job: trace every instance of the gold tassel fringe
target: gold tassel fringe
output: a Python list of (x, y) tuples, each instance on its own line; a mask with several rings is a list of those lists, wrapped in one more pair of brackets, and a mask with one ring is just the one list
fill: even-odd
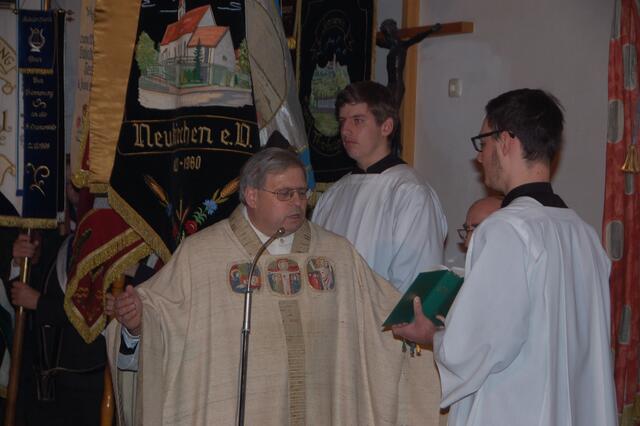
[(638, 159), (638, 153), (636, 148), (636, 144), (630, 144), (627, 151), (626, 157), (624, 163), (621, 168), (622, 171), (628, 173), (636, 173), (640, 172), (640, 162)]

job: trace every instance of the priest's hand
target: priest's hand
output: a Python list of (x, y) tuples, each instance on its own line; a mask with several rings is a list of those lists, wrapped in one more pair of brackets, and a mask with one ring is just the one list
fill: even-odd
[(415, 297), (413, 302), (414, 306), (414, 321), (409, 324), (405, 323), (392, 326), (392, 331), (394, 336), (403, 338), (409, 341), (422, 345), (432, 345), (435, 332), (439, 329), (434, 323), (423, 314), (421, 303), (419, 297)]
[(19, 281), (15, 281), (12, 285), (11, 292), (11, 300), (13, 304), (17, 306), (21, 306), (27, 309), (34, 310), (37, 308), (38, 301), (40, 296), (40, 292), (39, 292), (23, 282)]
[(133, 336), (138, 336), (140, 333), (140, 329), (142, 321), (142, 304), (141, 299), (137, 291), (130, 285), (128, 285), (125, 290), (115, 300), (115, 317), (122, 325), (126, 327), (129, 333)]

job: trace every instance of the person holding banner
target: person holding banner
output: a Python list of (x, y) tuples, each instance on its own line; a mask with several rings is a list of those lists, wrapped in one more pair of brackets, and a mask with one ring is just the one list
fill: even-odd
[[(428, 351), (419, 359), (402, 352), (400, 343), (389, 333), (381, 333), (380, 324), (401, 296), (393, 286), (373, 272), (348, 241), (305, 220), (308, 190), (303, 165), (295, 154), (279, 148), (268, 148), (255, 154), (243, 167), (240, 177), (240, 205), (230, 217), (186, 238), (168, 263), (151, 279), (135, 288), (130, 287), (114, 301), (117, 322), (112, 322), (107, 331), (109, 354), (117, 396), (120, 422), (127, 418), (135, 424), (168, 425), (233, 424), (236, 417), (244, 287), (253, 286), (253, 311), (246, 398), (246, 424), (278, 425), (311, 423), (315, 424), (438, 425), (438, 382)], [(137, 393), (134, 413), (124, 397), (127, 389), (116, 366), (136, 371)], [(278, 235), (258, 262), (255, 280), (249, 284), (249, 268), (261, 245), (274, 235)], [(316, 285), (318, 265), (322, 265), (325, 286)], [(283, 290), (284, 273), (291, 285)]]
[[(10, 293), (12, 304), (27, 309), (28, 321), (25, 336), (25, 350), (23, 354), (23, 369), (20, 389), (21, 395), (18, 401), (18, 421), (28, 425), (90, 425), (99, 424), (106, 353), (104, 340), (102, 336), (89, 343), (85, 342), (71, 323), (64, 310), (64, 301), (73, 250), (72, 245), (74, 237), (73, 232), (63, 238), (55, 231), (49, 231), (45, 236), (33, 238), (25, 234), (19, 234), (13, 245), (13, 275), (17, 277), (17, 266), (23, 257), (29, 257), (40, 273), (32, 277), (29, 285), (17, 279), (12, 280)], [(75, 229), (80, 197), (79, 192), (68, 179), (66, 183), (67, 212), (71, 229)], [(45, 250), (40, 250), (44, 240)]]
[[(37, 371), (40, 366), (41, 343), (39, 339), (40, 328), (38, 325), (35, 311), (43, 291), (48, 270), (55, 261), (57, 249), (61, 242), (61, 238), (57, 230), (31, 231), (31, 236), (23, 233), (18, 234), (13, 244), (10, 276), (5, 286), (8, 295), (14, 307), (21, 306), (25, 308), (26, 319), (18, 393), (16, 408), (16, 420), (19, 424), (36, 425), (48, 422), (55, 425), (55, 418), (51, 415), (55, 408), (55, 403), (50, 400), (45, 390), (39, 387)], [(19, 271), (18, 266), (24, 257), (31, 258), (30, 285), (20, 282), (18, 277)]]

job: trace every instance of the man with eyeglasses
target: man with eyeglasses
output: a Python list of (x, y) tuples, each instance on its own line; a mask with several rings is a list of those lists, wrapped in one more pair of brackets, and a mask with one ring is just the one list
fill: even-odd
[(486, 219), (473, 233), (467, 255), (465, 281), (448, 314), (443, 328), (439, 329), (422, 314), (419, 299), (414, 300), (416, 319), (411, 324), (395, 327), (394, 334), (418, 343), (432, 344), (442, 384), (442, 407), (450, 406), (449, 425), (575, 425), (612, 426), (617, 424), (610, 342), (609, 260), (594, 229), (579, 218), (550, 187), (551, 164), (561, 145), (564, 118), (560, 105), (552, 95), (540, 90), (521, 89), (502, 94), (488, 103), (480, 135), (471, 139), (478, 152), (477, 160), (482, 166), (486, 186), (505, 194), (501, 209)]
[(347, 238), (375, 271), (388, 280), (400, 291), (404, 292), (420, 272), (432, 269), (443, 263), (443, 249), (447, 231), (447, 224), (437, 195), (427, 182), (411, 167), (398, 157), (400, 147), (394, 145), (399, 124), (398, 108), (389, 89), (376, 82), (364, 81), (350, 84), (337, 95), (336, 102), (336, 112), (340, 125), (340, 134), (345, 151), (356, 163), (357, 167), (350, 173), (343, 177), (324, 193), (314, 209), (312, 221)]
[[(277, 237), (257, 263), (258, 270), (252, 281), (253, 299), (246, 392), (245, 425), (313, 424), (318, 425), (437, 425), (439, 390), (436, 371), (423, 359), (412, 359), (390, 333), (381, 333), (380, 321), (394, 306), (399, 296), (394, 288), (371, 270), (348, 241), (304, 219), (308, 193), (304, 166), (295, 154), (279, 148), (267, 148), (250, 158), (241, 171), (239, 195), (242, 203), (228, 219), (215, 224), (184, 240), (168, 264), (150, 280), (135, 288), (128, 287), (115, 301), (116, 318), (124, 327), (111, 323), (108, 333), (111, 360), (118, 359), (118, 367), (136, 371), (139, 394), (133, 424), (235, 425), (244, 294), (249, 281), (249, 266), (262, 244), (284, 227), (284, 234)], [(418, 369), (428, 380), (407, 375), (405, 369)], [(405, 401), (416, 402), (405, 410)]]
[(471, 236), (475, 228), (490, 215), (501, 207), (501, 203), (502, 199), (494, 196), (488, 196), (475, 201), (468, 209), (465, 222), (462, 227), (457, 229), (457, 232), (462, 242), (465, 252), (468, 248)]

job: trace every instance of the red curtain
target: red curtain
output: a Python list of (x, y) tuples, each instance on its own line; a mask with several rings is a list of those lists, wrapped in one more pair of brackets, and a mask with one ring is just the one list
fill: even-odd
[(608, 95), (609, 99), (608, 138), (606, 153), (606, 176), (603, 227), (603, 239), (608, 253), (612, 261), (612, 269), (610, 281), (612, 312), (612, 342), (615, 360), (615, 376), (618, 410), (621, 417), (620, 425), (640, 425), (639, 361), (640, 343), (640, 273), (638, 265), (640, 233), (640, 212), (638, 208), (640, 189), (638, 175), (640, 168), (637, 145), (640, 122), (638, 55), (640, 51), (640, 20), (637, 0), (616, 0), (609, 55)]

